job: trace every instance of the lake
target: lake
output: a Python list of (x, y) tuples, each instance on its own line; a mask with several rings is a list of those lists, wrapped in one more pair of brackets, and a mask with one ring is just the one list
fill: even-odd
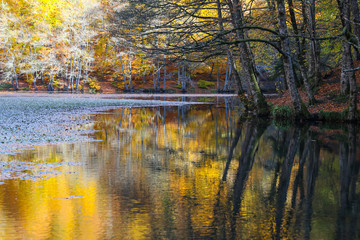
[(64, 144), (41, 145), (14, 155), (0, 155), (1, 164), (0, 207), (0, 239), (260, 239), (360, 239), (360, 180), (359, 175), (360, 161), (359, 126), (341, 124), (328, 126), (318, 123), (305, 123), (292, 126), (284, 124), (275, 126), (270, 121), (254, 119), (241, 120), (235, 99), (203, 98), (207, 104), (179, 106), (133, 107), (118, 108), (93, 115), (93, 121), (81, 127), (97, 131), (90, 136), (99, 141)]

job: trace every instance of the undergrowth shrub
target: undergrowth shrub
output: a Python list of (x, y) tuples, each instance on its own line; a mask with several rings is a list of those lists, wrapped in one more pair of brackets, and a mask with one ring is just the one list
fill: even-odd
[(276, 106), (272, 108), (271, 113), (271, 114), (275, 120), (294, 120), (295, 116), (295, 110), (292, 108), (288, 106)]
[(94, 93), (100, 90), (101, 87), (100, 86), (97, 80), (95, 79), (89, 79), (89, 91), (90, 93)]
[(0, 82), (0, 90), (10, 90), (12, 88), (12, 84), (10, 83), (4, 82)]
[(211, 87), (215, 86), (215, 83), (204, 80), (200, 80), (199, 82), (198, 80), (198, 87), (200, 88), (209, 89), (207, 88)]
[(321, 110), (319, 113), (319, 118), (320, 120), (329, 121), (341, 121), (345, 120), (347, 115), (347, 111), (340, 112), (336, 112), (326, 111)]

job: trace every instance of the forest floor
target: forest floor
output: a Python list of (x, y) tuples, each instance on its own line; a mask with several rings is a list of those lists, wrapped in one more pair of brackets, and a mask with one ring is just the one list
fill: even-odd
[[(340, 89), (340, 81), (341, 69), (337, 68), (324, 73), (323, 74), (323, 78), (320, 86), (315, 92), (315, 96), (316, 102), (314, 105), (308, 106), (308, 109), (311, 114), (315, 114), (321, 111), (336, 112), (341, 112), (345, 110), (348, 106), (348, 97), (341, 94)], [(284, 105), (291, 106), (291, 100), (289, 92), (286, 91), (282, 94), (280, 94), (273, 98), (267, 98), (267, 100), (270, 104), (270, 102), (274, 105)], [(302, 99), (305, 104), (309, 100), (304, 89), (300, 89), (299, 92)], [(360, 83), (360, 70), (355, 73), (357, 81), (358, 87)], [(360, 109), (360, 97), (358, 97), (358, 109)], [(357, 62), (356, 67), (360, 66), (360, 62)]]

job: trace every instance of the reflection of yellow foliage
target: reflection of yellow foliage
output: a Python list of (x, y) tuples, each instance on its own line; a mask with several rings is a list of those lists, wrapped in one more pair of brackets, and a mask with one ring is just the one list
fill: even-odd
[[(239, 157), (244, 136), (240, 140), (234, 154), (226, 182), (221, 181), (228, 152), (228, 146), (226, 133), (225, 109), (202, 111), (188, 109), (188, 114), (193, 117), (190, 121), (182, 120), (177, 108), (152, 108), (127, 108), (114, 110), (109, 114), (98, 115), (93, 119), (99, 122), (90, 124), (98, 131), (95, 135), (101, 142), (38, 147), (34, 150), (15, 156), (8, 156), (6, 160), (21, 159), (38, 163), (43, 162), (83, 161), (86, 165), (74, 167), (61, 167), (65, 171), (77, 172), (35, 182), (14, 180), (5, 185), (1, 185), (0, 198), (0, 219), (6, 226), (0, 228), (0, 238), (13, 235), (15, 239), (120, 239), (156, 239), (159, 235), (173, 240), (177, 236), (209, 236), (214, 228), (224, 230), (224, 235), (218, 238), (231, 238), (229, 234), (236, 234), (236, 239), (273, 239), (275, 230), (276, 201), (266, 198), (271, 191), (275, 171), (266, 169), (262, 166), (273, 154), (270, 141), (265, 137), (260, 139), (252, 169), (248, 174), (246, 185), (243, 190), (239, 212), (233, 212), (233, 186), (239, 166)], [(285, 238), (292, 238), (293, 231), (288, 228), (291, 211), (286, 211), (291, 205), (290, 201), (296, 175), (299, 170), (299, 158), (295, 157), (294, 163), (290, 179), (288, 195), (281, 230)], [(55, 198), (56, 197), (82, 196), (74, 199)], [(219, 138), (216, 142), (215, 129), (217, 129)], [(321, 152), (326, 160), (330, 159), (325, 153)], [(233, 232), (227, 231), (233, 223)], [(316, 183), (324, 184), (326, 179)], [(0, 160), (5, 161), (4, 157), (0, 156)], [(216, 117), (220, 121), (216, 125)], [(321, 216), (318, 221), (322, 222)]]

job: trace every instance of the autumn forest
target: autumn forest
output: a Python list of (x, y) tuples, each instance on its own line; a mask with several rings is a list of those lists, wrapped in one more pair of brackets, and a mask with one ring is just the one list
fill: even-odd
[(0, 239), (201, 239), (360, 239), (360, 142), (358, 84), (360, 80), (360, 15), (359, 0), (0, 0)]
[(328, 78), (339, 83), (332, 88), (348, 103), (341, 110), (345, 120), (357, 120), (357, 89), (356, 82), (357, 62), (360, 58), (359, 48), (360, 30), (360, 14), (357, 0), (296, 1), (290, 0), (251, 0), (247, 1), (229, 0), (170, 1), (124, 0), (80, 0), (68, 1), (36, 0), (24, 1), (2, 0), (1, 4), (0, 41), (0, 76), (2, 89), (63, 91), (96, 93), (109, 89), (120, 92), (142, 92), (149, 93), (202, 91), (224, 93), (238, 93), (246, 108), (253, 110), (259, 115), (267, 115), (273, 108), (265, 96), (267, 92), (288, 94), (287, 103), (297, 118), (309, 118), (309, 108), (318, 102), (316, 95)]

